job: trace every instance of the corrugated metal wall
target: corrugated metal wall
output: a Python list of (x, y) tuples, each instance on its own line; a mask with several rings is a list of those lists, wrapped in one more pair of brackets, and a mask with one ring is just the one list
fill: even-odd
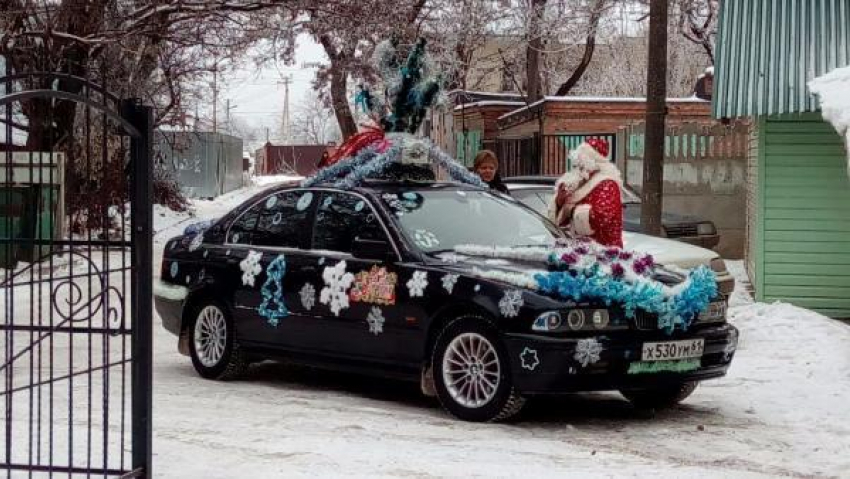
[(763, 247), (760, 256), (762, 277), (757, 279), (757, 298), (765, 301), (782, 300), (835, 317), (850, 317), (850, 199), (850, 181), (846, 174), (846, 154), (841, 137), (815, 113), (766, 118), (760, 126), (762, 136), (760, 158), (764, 182), (760, 187), (762, 222), (759, 236)]
[(818, 111), (817, 99), (808, 91), (807, 82), (836, 68), (850, 64), (850, 0), (723, 0), (717, 44), (717, 66), (715, 74), (714, 114), (718, 118)]
[(204, 132), (163, 132), (157, 131), (155, 137), (155, 156), (162, 166), (169, 171), (188, 197), (201, 198), (212, 198), (241, 187), (243, 183), (243, 170), (242, 139), (220, 133)]

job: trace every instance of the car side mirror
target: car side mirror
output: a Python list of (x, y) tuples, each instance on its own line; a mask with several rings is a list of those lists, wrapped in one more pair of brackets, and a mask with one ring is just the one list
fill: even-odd
[(385, 261), (392, 259), (394, 253), (388, 241), (364, 239), (357, 237), (353, 240), (352, 247), (352, 254), (355, 258), (372, 260)]

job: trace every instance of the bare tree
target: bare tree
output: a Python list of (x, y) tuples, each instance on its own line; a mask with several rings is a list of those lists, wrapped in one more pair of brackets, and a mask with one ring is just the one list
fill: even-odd
[(326, 145), (330, 142), (339, 142), (341, 138), (341, 133), (335, 118), (334, 110), (319, 96), (318, 92), (313, 91), (309, 93), (296, 109), (292, 121), (292, 132), (297, 141), (306, 144)]
[(420, 17), (427, 0), (399, 0), (392, 2), (381, 0), (336, 0), (332, 10), (317, 2), (300, 10), (305, 19), (302, 25), (303, 30), (311, 35), (322, 45), (330, 63), (320, 68), (315, 83), (316, 89), (322, 91), (328, 86), (328, 93), (343, 137), (347, 138), (357, 132), (355, 118), (348, 101), (349, 79), (375, 79), (376, 75), (371, 66), (370, 59), (375, 47), (382, 39), (395, 38), (402, 42), (410, 43), (417, 34)]
[(714, 51), (720, 0), (678, 0), (679, 20), (679, 30), (683, 37), (701, 47), (714, 65)]

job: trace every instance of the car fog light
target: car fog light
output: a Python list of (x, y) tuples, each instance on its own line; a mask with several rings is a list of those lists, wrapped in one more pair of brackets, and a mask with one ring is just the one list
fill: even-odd
[(607, 310), (597, 310), (593, 312), (592, 318), (592, 322), (595, 328), (602, 329), (608, 326), (609, 322), (609, 316)]
[(532, 331), (554, 331), (560, 328), (562, 324), (562, 319), (560, 313), (553, 311), (546, 312), (538, 316), (535, 320), (532, 326)]
[(697, 226), (697, 234), (705, 236), (706, 235), (712, 235), (716, 234), (716, 229), (713, 223), (708, 222), (704, 223), (699, 223)]
[(578, 310), (571, 310), (568, 315), (567, 320), (569, 325), (571, 329), (575, 330), (579, 330), (583, 328), (585, 323), (585, 315), (584, 311)]

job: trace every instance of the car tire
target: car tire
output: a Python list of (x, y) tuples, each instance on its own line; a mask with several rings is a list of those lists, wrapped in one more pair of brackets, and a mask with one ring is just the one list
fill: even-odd
[(191, 323), (188, 330), (189, 340), (189, 350), (193, 365), (198, 374), (206, 379), (225, 380), (237, 379), (243, 375), (247, 369), (249, 363), (236, 338), (236, 330), (234, 322), (227, 308), (222, 304), (216, 301), (204, 301), (195, 308)]
[(444, 409), (457, 418), (474, 422), (501, 421), (509, 419), (520, 411), (526, 401), (514, 388), (507, 351), (495, 329), (485, 319), (478, 316), (463, 316), (452, 321), (443, 328), (435, 343), (431, 360), (435, 389), (439, 400)]
[(689, 381), (651, 388), (620, 390), (621, 394), (635, 406), (641, 409), (664, 409), (672, 407), (683, 401), (693, 393), (699, 383), (695, 381)]

